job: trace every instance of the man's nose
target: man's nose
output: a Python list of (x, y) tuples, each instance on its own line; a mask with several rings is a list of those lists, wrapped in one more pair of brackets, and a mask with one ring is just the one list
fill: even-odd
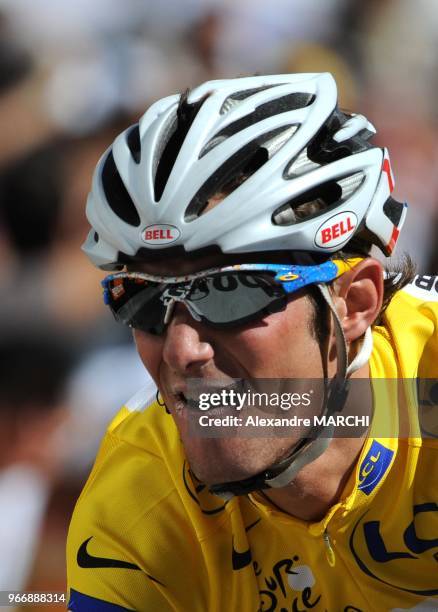
[(182, 374), (192, 372), (206, 364), (214, 357), (214, 351), (212, 345), (202, 338), (202, 325), (194, 320), (183, 303), (177, 302), (174, 306), (171, 320), (166, 330), (163, 351), (163, 359), (172, 369), (177, 371)]

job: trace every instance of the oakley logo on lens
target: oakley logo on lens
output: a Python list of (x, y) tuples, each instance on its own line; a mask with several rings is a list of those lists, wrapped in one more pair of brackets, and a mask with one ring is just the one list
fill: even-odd
[(158, 225), (154, 225), (148, 226), (141, 231), (141, 239), (147, 244), (156, 246), (173, 243), (180, 237), (181, 233), (179, 229), (173, 225), (162, 224)]
[(315, 239), (316, 246), (323, 248), (332, 248), (337, 247), (346, 242), (351, 236), (355, 230), (357, 225), (357, 216), (352, 211), (346, 211), (335, 215), (323, 223), (317, 231)]

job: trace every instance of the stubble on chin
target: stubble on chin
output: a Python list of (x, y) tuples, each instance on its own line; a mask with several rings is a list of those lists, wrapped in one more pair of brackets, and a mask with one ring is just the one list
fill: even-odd
[(287, 455), (293, 444), (290, 440), (286, 441), (282, 439), (240, 438), (205, 438), (199, 439), (194, 443), (192, 438), (183, 443), (186, 455), (192, 471), (200, 481), (208, 485), (245, 479), (253, 476), (267, 469)]

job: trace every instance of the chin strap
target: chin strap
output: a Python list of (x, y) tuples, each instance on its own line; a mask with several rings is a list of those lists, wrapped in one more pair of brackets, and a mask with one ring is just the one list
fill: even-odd
[[(292, 481), (303, 467), (318, 458), (327, 448), (333, 437), (334, 426), (325, 426), (321, 425), (312, 427), (307, 437), (295, 447), (290, 455), (270, 468), (252, 477), (238, 481), (218, 484), (210, 486), (209, 491), (227, 500), (236, 495), (244, 495), (261, 489), (276, 488), (284, 487)], [(329, 307), (334, 321), (337, 352), (337, 373), (325, 390), (324, 399), (324, 408), (321, 416), (331, 416), (343, 410), (349, 391), (349, 384), (348, 377), (368, 362), (371, 355), (373, 344), (371, 328), (366, 329), (360, 350), (351, 363), (348, 366), (347, 344), (340, 319), (330, 292), (326, 284), (316, 284)], [(320, 436), (324, 431), (324, 437)]]

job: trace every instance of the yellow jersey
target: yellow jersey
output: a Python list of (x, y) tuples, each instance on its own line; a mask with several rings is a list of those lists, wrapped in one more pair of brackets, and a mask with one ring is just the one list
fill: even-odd
[[(376, 419), (383, 414), (392, 428), (392, 435), (383, 439), (376, 436), (375, 418), (356, 465), (339, 500), (320, 522), (308, 523), (281, 512), (258, 495), (238, 496), (227, 502), (212, 494), (190, 472), (173, 418), (156, 402), (148, 402), (141, 392), (123, 407), (108, 428), (92, 471), (73, 513), (67, 544), (68, 579), (71, 611), (212, 612), (390, 612), (438, 610), (438, 443), (431, 430), (423, 437), (417, 420), (418, 404), (428, 417), (438, 402), (433, 380), (438, 378), (438, 277), (421, 276), (394, 296), (380, 325), (373, 328), (374, 347), (370, 362), (371, 379), (387, 378), (410, 379), (420, 378), (430, 381), (407, 403), (412, 434), (398, 439), (400, 410), (379, 401), (374, 407)], [(433, 418), (426, 421), (433, 430)]]

